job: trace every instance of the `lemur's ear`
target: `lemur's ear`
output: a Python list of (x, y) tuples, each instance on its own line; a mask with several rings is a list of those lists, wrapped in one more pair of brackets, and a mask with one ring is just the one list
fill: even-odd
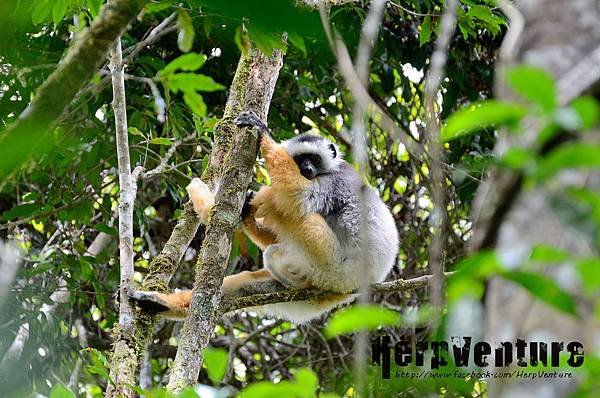
[(332, 157), (335, 158), (337, 157), (337, 152), (335, 147), (334, 144), (329, 144), (329, 149), (330, 149), (332, 153)]

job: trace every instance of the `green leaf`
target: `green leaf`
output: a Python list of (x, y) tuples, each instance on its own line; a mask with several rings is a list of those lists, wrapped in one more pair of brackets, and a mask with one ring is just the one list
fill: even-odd
[(221, 348), (217, 348), (207, 347), (204, 351), (204, 364), (205, 364), (208, 376), (214, 384), (218, 384), (223, 378), (228, 367), (228, 352)]
[(271, 56), (274, 49), (286, 50), (286, 44), (279, 33), (265, 31), (254, 24), (248, 24), (248, 33), (250, 37), (254, 42), (257, 48), (267, 56)]
[(534, 272), (512, 271), (508, 271), (501, 274), (504, 278), (513, 282), (521, 286), (527, 290), (531, 296), (535, 297), (555, 308), (566, 313), (572, 314), (576, 314), (575, 300), (561, 288), (553, 280)]
[(534, 247), (529, 261), (533, 262), (550, 263), (555, 263), (559, 262), (564, 261), (568, 258), (568, 253), (555, 247), (541, 244)]
[(377, 305), (355, 305), (346, 310), (342, 310), (335, 313), (326, 326), (325, 330), (325, 334), (328, 338), (361, 330), (373, 330), (380, 326), (384, 326), (395, 325), (399, 323), (401, 319), (400, 314), (391, 310), (383, 308)]
[(197, 91), (210, 92), (223, 90), (225, 88), (222, 84), (217, 83), (210, 77), (202, 74), (186, 73), (177, 73), (179, 74), (170, 75), (166, 82), (168, 88), (173, 92), (184, 91), (182, 92)]
[(68, 5), (67, 0), (55, 0), (55, 2), (52, 11), (52, 16), (54, 24), (57, 25), (61, 22), (66, 14)]
[(134, 127), (130, 127), (129, 126), (128, 131), (131, 135), (140, 136), (145, 138), (145, 136), (138, 128)]
[(85, 350), (89, 355), (90, 360), (91, 364), (87, 366), (88, 371), (93, 374), (97, 374), (105, 380), (109, 380), (110, 382), (114, 384), (112, 380), (108, 371), (109, 367), (108, 362), (105, 356), (99, 351), (93, 348), (86, 348)]
[(189, 71), (194, 71), (201, 68), (207, 60), (207, 56), (203, 54), (193, 53), (189, 53), (178, 57), (165, 66), (159, 73), (159, 75), (163, 76), (171, 74), (178, 70)]
[(1, 219), (4, 221), (10, 221), (14, 219), (21, 218), (25, 218), (30, 216), (36, 213), (40, 209), (40, 205), (36, 203), (28, 203), (26, 204), (18, 205), (9, 210), (4, 212)]
[(294, 32), (289, 32), (288, 35), (288, 39), (292, 45), (293, 45), (300, 50), (305, 58), (307, 57), (307, 52), (304, 40), (304, 38), (300, 35)]
[(207, 108), (202, 96), (197, 93), (193, 91), (189, 91), (184, 93), (183, 97), (184, 101), (197, 116), (204, 117), (206, 114)]
[(316, 397), (316, 393), (318, 386), (319, 381), (317, 376), (311, 369), (303, 368), (299, 369), (295, 375), (295, 383), (297, 387), (297, 396), (305, 398)]
[(529, 66), (517, 66), (508, 70), (506, 76), (508, 81), (516, 92), (525, 98), (541, 107), (543, 111), (548, 112), (552, 111), (557, 107), (556, 88), (552, 76), (542, 69)]
[(117, 235), (117, 230), (115, 227), (111, 227), (105, 224), (96, 224), (93, 228), (100, 232), (115, 236)]
[(65, 386), (61, 385), (55, 385), (50, 392), (49, 398), (76, 398), (76, 395), (69, 389)]
[(431, 21), (429, 16), (426, 16), (423, 21), (419, 34), (419, 40), (420, 46), (421, 46), (429, 41), (432, 32), (431, 25)]
[(283, 381), (279, 383), (275, 384), (265, 381), (250, 384), (239, 393), (238, 398), (276, 398), (287, 397), (285, 398), (297, 397), (297, 389), (295, 385), (287, 381)]
[(597, 293), (600, 287), (600, 258), (594, 258), (582, 259), (576, 262), (576, 267), (579, 272), (585, 294), (592, 297)]
[(539, 161), (537, 170), (534, 176), (539, 180), (548, 179), (563, 169), (572, 168), (596, 168), (600, 167), (600, 146), (590, 144), (574, 142), (568, 142), (554, 149)]
[(96, 18), (98, 16), (100, 9), (102, 5), (102, 0), (85, 0), (86, 3), (90, 12), (90, 14), (92, 18)]
[(531, 161), (535, 158), (535, 153), (528, 149), (523, 148), (519, 147), (510, 147), (506, 152), (500, 159), (500, 164), (512, 169), (517, 170), (521, 169), (525, 166)]
[(486, 127), (502, 125), (507, 125), (511, 126), (517, 123), (526, 113), (524, 108), (517, 104), (495, 100), (489, 100), (472, 104), (456, 112), (448, 118), (446, 123), (442, 130), (442, 139), (444, 142), (449, 141), (458, 137), (472, 133)]
[(33, 24), (39, 24), (45, 21), (50, 14), (53, 6), (53, 2), (49, 0), (37, 0), (33, 9), (31, 16)]
[(194, 40), (195, 34), (192, 19), (186, 10), (180, 9), (178, 12), (178, 36), (177, 43), (180, 50), (185, 53), (189, 52), (192, 48)]
[(152, 138), (149, 142), (150, 144), (154, 144), (161, 145), (170, 146), (172, 145), (172, 141), (168, 138), (164, 137), (155, 137), (157, 138)]
[(581, 129), (586, 130), (596, 126), (599, 120), (600, 116), (600, 106), (595, 98), (586, 96), (575, 99), (571, 104), (571, 108), (575, 110), (579, 117), (581, 122)]

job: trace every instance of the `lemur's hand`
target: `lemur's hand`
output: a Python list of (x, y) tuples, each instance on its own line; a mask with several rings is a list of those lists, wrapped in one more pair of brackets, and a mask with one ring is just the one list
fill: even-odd
[(252, 111), (245, 111), (240, 113), (234, 122), (238, 127), (255, 127), (261, 135), (269, 135), (269, 130), (265, 123), (262, 122), (262, 121), (256, 113)]
[(248, 191), (243, 206), (241, 213), (241, 217), (244, 221), (249, 214), (250, 214), (252, 207), (251, 201), (252, 201), (255, 195), (255, 191)]

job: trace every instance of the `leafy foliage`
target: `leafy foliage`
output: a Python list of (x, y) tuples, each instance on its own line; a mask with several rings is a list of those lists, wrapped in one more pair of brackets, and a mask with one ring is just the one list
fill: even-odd
[[(352, 161), (346, 130), (352, 121), (352, 103), (325, 39), (317, 11), (296, 7), (294, 0), (246, 1), (191, 0), (151, 2), (122, 38), (127, 68), (127, 106), (132, 163), (152, 170), (173, 150), (161, 174), (140, 180), (135, 210), (135, 278), (138, 283), (146, 272), (149, 260), (163, 247), (177, 219), (185, 196), (183, 186), (206, 167), (213, 140), (214, 125), (221, 114), (238, 57), (251, 43), (267, 54), (276, 47), (287, 52), (268, 118), (278, 140), (309, 130), (335, 140)], [(27, 330), (22, 351), (11, 368), (0, 371), (1, 396), (26, 396), (36, 393), (53, 397), (100, 396), (110, 381), (106, 364), (117, 313), (112, 295), (118, 288), (116, 221), (118, 198), (114, 133), (109, 71), (104, 64), (67, 109), (41, 154), (0, 184), (0, 239), (17, 241), (26, 258), (0, 311), (0, 356), (5, 357), (14, 341)], [(469, 218), (472, 198), (485, 171), (493, 164), (523, 173), (529, 187), (550, 184), (567, 168), (598, 168), (598, 147), (592, 142), (561, 143), (565, 132), (578, 137), (597, 126), (600, 115), (598, 102), (585, 96), (564, 107), (558, 103), (555, 82), (542, 70), (522, 66), (507, 71), (507, 82), (524, 102), (509, 103), (491, 99), (495, 56), (507, 24), (494, 2), (462, 0), (458, 12), (458, 31), (452, 39), (440, 103), (445, 145), (445, 186), (448, 196), (447, 218), (451, 228), (445, 259), (447, 269), (459, 269), (447, 284), (450, 305), (468, 297), (482, 299), (487, 281), (495, 275), (514, 282), (547, 305), (570, 314), (576, 313), (573, 296), (540, 274), (540, 267), (570, 259), (584, 283), (584, 291), (591, 296), (600, 281), (597, 257), (575, 258), (555, 248), (535, 247), (516, 269), (508, 269), (497, 253), (483, 252), (464, 258), (466, 242), (472, 233)], [(426, 331), (406, 321), (422, 310), (426, 291), (379, 295), (373, 300), (395, 310), (356, 307), (335, 314), (326, 328), (330, 341), (321, 334), (325, 319), (298, 328), (286, 322), (255, 317), (251, 312), (235, 315), (218, 326), (198, 381), (206, 388), (231, 387), (245, 396), (312, 396), (354, 395), (351, 367), (352, 337), (345, 334), (358, 330), (385, 333), (418, 341)], [(14, 122), (84, 28), (99, 15), (103, 0), (25, 0), (0, 2), (0, 131)], [(438, 32), (443, 2), (408, 0), (388, 5), (372, 57), (369, 94), (416, 142), (424, 135), (423, 80)], [(430, 166), (425, 159), (413, 157), (373, 120), (368, 120), (370, 183), (391, 207), (402, 239), (401, 253), (390, 279), (423, 275), (427, 270), (432, 201), (428, 191)], [(425, 395), (463, 396), (481, 388), (482, 382), (458, 379), (452, 384), (396, 381), (386, 384), (370, 367), (367, 384), (381, 396), (396, 396), (400, 390)], [(166, 321), (157, 329), (148, 362), (152, 384), (163, 384), (180, 327)], [(593, 190), (572, 188), (564, 190), (564, 199), (600, 244), (600, 200)], [(354, 54), (367, 8), (361, 3), (333, 7), (330, 20)], [(521, 135), (521, 121), (532, 116), (540, 123), (540, 134), (533, 148), (510, 148), (500, 159), (491, 152), (497, 136), (506, 130)], [(227, 271), (231, 273), (261, 266), (260, 252), (240, 233), (235, 238)], [(172, 286), (190, 287), (193, 280), (193, 262), (203, 236), (201, 230), (184, 257)], [(149, 32), (175, 11), (176, 19), (154, 40), (147, 42)], [(78, 361), (84, 364), (71, 391), (66, 387)], [(169, 396), (162, 388), (139, 390), (147, 397)], [(254, 183), (268, 183), (268, 176), (259, 162)], [(99, 237), (109, 237), (101, 250), (89, 252)], [(193, 397), (198, 394), (189, 389), (180, 396)]]

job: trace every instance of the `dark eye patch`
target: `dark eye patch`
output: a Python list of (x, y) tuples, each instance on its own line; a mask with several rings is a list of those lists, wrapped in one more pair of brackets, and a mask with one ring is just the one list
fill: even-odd
[(318, 168), (319, 166), (320, 168), (321, 164), (322, 160), (320, 156), (314, 154), (310, 156), (310, 160), (313, 165)]

